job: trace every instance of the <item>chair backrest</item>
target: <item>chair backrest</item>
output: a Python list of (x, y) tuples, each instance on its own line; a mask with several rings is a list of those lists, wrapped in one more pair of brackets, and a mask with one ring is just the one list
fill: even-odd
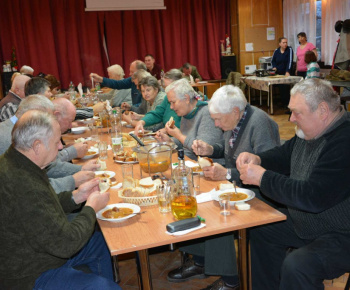
[(240, 78), (243, 76), (238, 72), (230, 72), (227, 78), (226, 83), (228, 85), (230, 84), (238, 87), (244, 92), (246, 85), (245, 83), (241, 82)]

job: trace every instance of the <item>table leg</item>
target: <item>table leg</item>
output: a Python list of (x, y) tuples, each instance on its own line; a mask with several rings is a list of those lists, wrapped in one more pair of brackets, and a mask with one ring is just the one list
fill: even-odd
[(239, 268), (239, 272), (241, 287), (240, 289), (246, 290), (250, 289), (249, 268), (249, 262), (247, 252), (247, 242), (246, 229), (242, 229), (238, 231), (238, 248)]
[(262, 106), (262, 92), (263, 91), (259, 90), (260, 94), (260, 106)]
[(153, 289), (152, 282), (150, 267), (149, 261), (148, 250), (146, 249), (144, 250), (142, 250), (138, 251), (140, 262), (141, 273), (137, 273), (140, 275), (141, 275), (142, 285), (140, 285), (140, 289), (147, 290), (151, 290)]
[(270, 114), (272, 115), (274, 114), (273, 109), (273, 89), (272, 85), (269, 85), (270, 97), (271, 101), (270, 102), (271, 107), (270, 110)]
[(249, 85), (248, 88), (248, 103), (251, 104), (251, 89)]

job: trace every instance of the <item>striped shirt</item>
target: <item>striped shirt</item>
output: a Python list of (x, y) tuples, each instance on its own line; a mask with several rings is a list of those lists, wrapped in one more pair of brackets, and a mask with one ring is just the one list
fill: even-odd
[(315, 78), (320, 78), (320, 68), (317, 62), (312, 62), (307, 65), (307, 70), (306, 79)]

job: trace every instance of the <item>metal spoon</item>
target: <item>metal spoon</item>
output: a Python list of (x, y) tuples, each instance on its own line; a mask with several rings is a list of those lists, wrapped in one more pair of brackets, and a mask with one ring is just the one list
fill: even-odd
[(234, 188), (235, 190), (235, 194), (238, 195), (236, 187), (236, 183), (237, 182), (233, 181)]
[(147, 212), (145, 211), (141, 211), (143, 212), (133, 213), (133, 214), (137, 215), (138, 214), (142, 214)]

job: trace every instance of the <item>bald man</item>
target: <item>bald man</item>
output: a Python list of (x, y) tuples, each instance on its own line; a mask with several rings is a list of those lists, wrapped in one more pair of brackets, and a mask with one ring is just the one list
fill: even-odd
[[(60, 125), (61, 131), (62, 134), (72, 127), (72, 122), (74, 121), (76, 114), (76, 109), (74, 105), (68, 100), (64, 98), (56, 98), (53, 102), (55, 108), (54, 115), (56, 116), (57, 120)], [(59, 151), (58, 155), (58, 159), (62, 161), (69, 161), (75, 158), (81, 158), (85, 156), (88, 150), (88, 144), (80, 142), (70, 146), (66, 147)]]
[(26, 82), (30, 80), (30, 77), (29, 77), (25, 75), (20, 75), (14, 78), (11, 89), (5, 98), (3, 98), (0, 102), (0, 122), (2, 122), (10, 118), (14, 115), (17, 110), (21, 100), (25, 98), (25, 94), (24, 89)]

